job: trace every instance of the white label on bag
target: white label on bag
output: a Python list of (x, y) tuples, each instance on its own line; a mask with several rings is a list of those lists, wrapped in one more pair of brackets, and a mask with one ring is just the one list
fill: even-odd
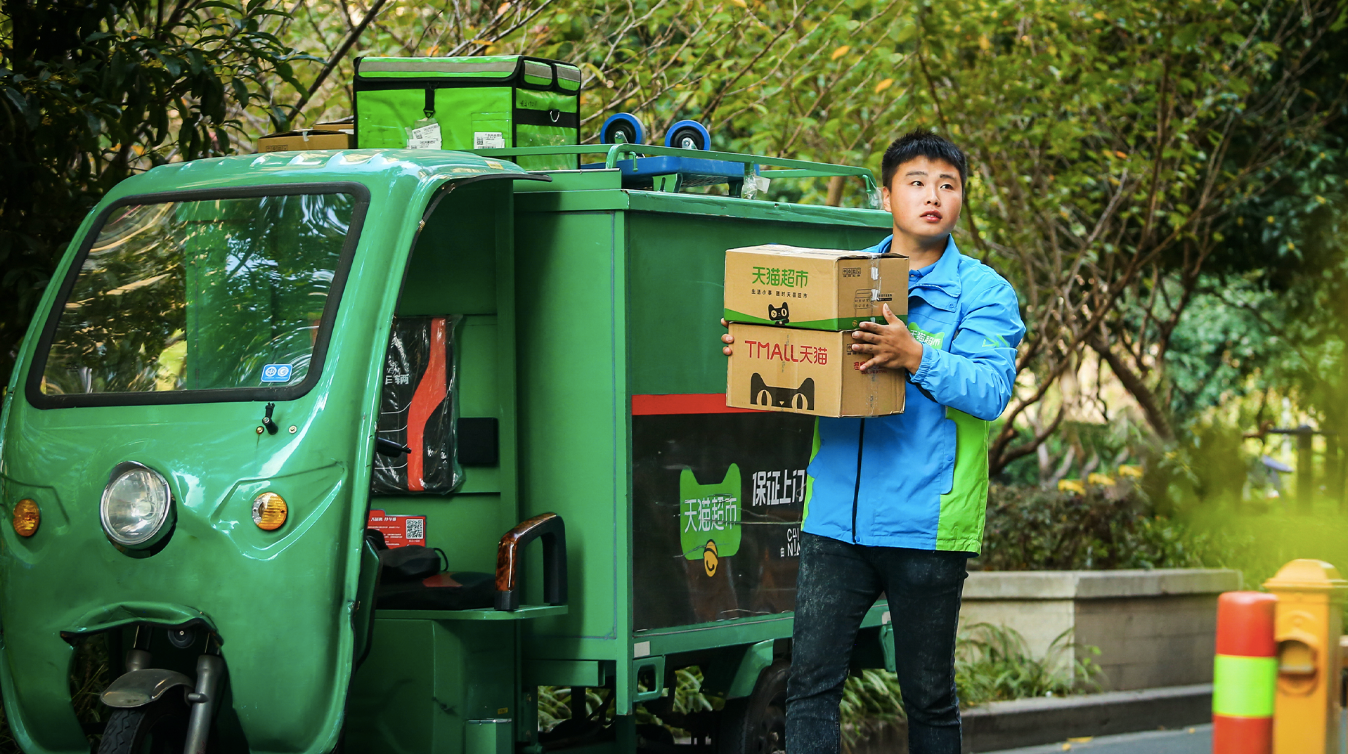
[(440, 124), (437, 122), (410, 129), (407, 145), (409, 149), (441, 149), (442, 141)]
[(474, 132), (474, 149), (486, 149), (505, 148), (506, 144), (502, 132)]

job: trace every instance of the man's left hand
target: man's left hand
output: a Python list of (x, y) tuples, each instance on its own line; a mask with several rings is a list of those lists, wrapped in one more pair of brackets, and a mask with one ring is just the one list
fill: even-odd
[(907, 327), (885, 304), (882, 311), (888, 324), (864, 322), (859, 325), (859, 330), (853, 332), (852, 337), (858, 342), (850, 346), (853, 352), (871, 355), (870, 360), (861, 365), (860, 370), (866, 372), (879, 368), (896, 369), (905, 369), (911, 374), (916, 372), (922, 363), (923, 346), (914, 339)]

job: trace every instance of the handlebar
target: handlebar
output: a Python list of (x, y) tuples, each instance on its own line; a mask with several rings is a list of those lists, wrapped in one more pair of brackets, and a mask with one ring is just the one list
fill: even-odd
[(515, 611), (520, 606), (519, 586), (520, 550), (534, 539), (542, 538), (544, 565), (544, 601), (550, 605), (562, 605), (567, 603), (567, 564), (564, 520), (556, 513), (545, 513), (522, 522), (510, 530), (501, 538), (498, 549), (495, 583), (496, 590), (495, 609), (501, 611)]

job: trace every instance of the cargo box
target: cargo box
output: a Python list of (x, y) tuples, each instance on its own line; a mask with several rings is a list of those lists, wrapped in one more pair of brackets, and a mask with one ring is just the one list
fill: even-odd
[(870, 357), (848, 352), (853, 340), (850, 332), (830, 332), (758, 325), (732, 324), (729, 330), (735, 341), (728, 367), (727, 403), (729, 407), (780, 411), (834, 417), (866, 417), (902, 413), (904, 406), (905, 379), (901, 371), (885, 370), (862, 373), (858, 368)]
[(256, 150), (260, 153), (309, 150), (333, 150), (348, 149), (354, 147), (352, 134), (335, 129), (316, 128), (305, 130), (299, 130), (269, 135), (259, 138)]
[(884, 322), (882, 307), (887, 302), (895, 315), (906, 318), (909, 259), (899, 254), (874, 255), (848, 251), (813, 249), (772, 244), (727, 250), (725, 258), (724, 317), (728, 322), (785, 326), (804, 329), (837, 331), (853, 329), (863, 321)]
[[(405, 58), (369, 57), (357, 59), (354, 86), (356, 135), (359, 148), (417, 148), (458, 150), (575, 145), (579, 143), (579, 97), (582, 75), (575, 65), (524, 56), (479, 56), (475, 57)], [(521, 167), (532, 170), (579, 168), (576, 155), (548, 155), (517, 158)]]

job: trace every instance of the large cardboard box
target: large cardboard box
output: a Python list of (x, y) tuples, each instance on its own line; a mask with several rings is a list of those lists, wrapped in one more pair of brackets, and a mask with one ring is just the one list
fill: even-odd
[(774, 244), (727, 250), (725, 258), (724, 316), (728, 322), (789, 326), (795, 328), (838, 331), (854, 329), (863, 321), (885, 322), (881, 306), (887, 303), (895, 315), (906, 318), (909, 259), (899, 254), (870, 255), (851, 251), (811, 249)]
[(853, 342), (850, 331), (838, 332), (758, 325), (732, 324), (729, 330), (735, 341), (728, 366), (727, 405), (731, 407), (791, 412), (819, 416), (867, 417), (901, 413), (904, 407), (905, 381), (903, 372), (889, 369), (862, 374), (858, 368), (870, 358), (863, 354), (852, 354), (848, 348)]
[(294, 131), (269, 135), (259, 138), (257, 146), (259, 153), (310, 150), (332, 150), (349, 149), (354, 147), (354, 135), (350, 132), (334, 129), (319, 129)]

